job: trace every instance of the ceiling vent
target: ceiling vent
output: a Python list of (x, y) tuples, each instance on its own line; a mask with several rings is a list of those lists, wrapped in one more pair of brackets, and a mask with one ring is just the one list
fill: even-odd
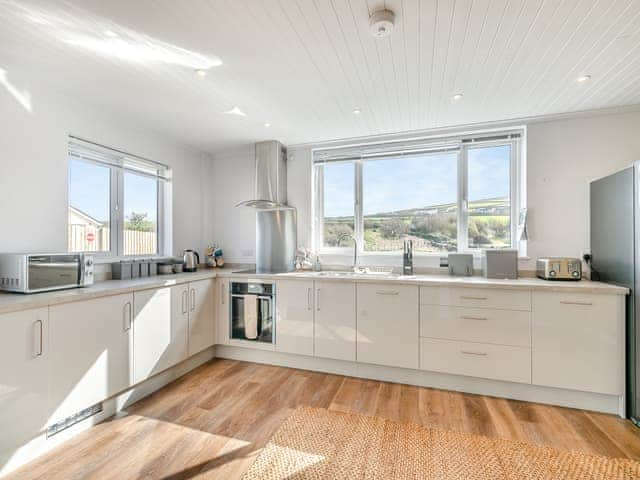
[(395, 15), (392, 11), (384, 9), (375, 12), (370, 16), (369, 23), (370, 31), (373, 36), (377, 38), (382, 38), (390, 36), (394, 29)]

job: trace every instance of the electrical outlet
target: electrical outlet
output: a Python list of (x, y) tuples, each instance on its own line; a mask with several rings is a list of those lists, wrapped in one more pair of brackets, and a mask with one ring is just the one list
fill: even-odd
[(254, 254), (254, 250), (250, 249), (245, 249), (241, 250), (241, 255), (244, 257), (252, 257)]

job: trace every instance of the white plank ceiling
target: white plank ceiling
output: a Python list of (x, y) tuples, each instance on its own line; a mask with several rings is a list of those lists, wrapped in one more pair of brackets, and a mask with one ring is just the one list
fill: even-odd
[[(640, 103), (640, 0), (110, 0), (24, 1), (0, 0), (0, 69), (5, 71), (0, 96), (46, 82), (50, 87), (128, 118), (203, 150), (213, 151), (268, 138), (277, 138), (289, 144), (362, 136), (635, 104)], [(396, 30), (389, 38), (375, 39), (368, 31), (369, 14), (384, 7), (396, 13)], [(222, 113), (237, 106), (247, 115), (239, 116)], [(209, 68), (204, 78), (194, 73), (194, 68)], [(588, 74), (592, 79), (581, 84), (576, 78)], [(38, 98), (33, 97), (33, 114), (37, 114)], [(457, 93), (464, 94), (460, 101), (451, 99)]]

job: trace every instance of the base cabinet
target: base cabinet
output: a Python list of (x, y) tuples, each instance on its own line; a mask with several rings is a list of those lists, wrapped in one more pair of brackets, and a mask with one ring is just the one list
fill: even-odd
[(0, 424), (1, 428), (0, 441), (0, 473), (20, 447), (40, 434), (47, 423), (49, 416), (47, 397), (48, 393), (48, 366), (50, 355), (48, 340), (49, 324), (47, 308), (44, 308), (0, 315), (0, 323), (2, 330), (0, 337)]
[(132, 360), (131, 353), (133, 349), (133, 294), (123, 294), (108, 297), (53, 306), (49, 308), (50, 332), (50, 355), (49, 402), (53, 423), (122, 391), (132, 385)]
[(545, 292), (533, 292), (532, 340), (532, 383), (536, 385), (556, 387), (621, 396), (624, 392), (624, 297), (620, 295), (609, 295)]
[(278, 280), (276, 287), (276, 351), (280, 352), (307, 355), (314, 355), (314, 325), (313, 296), (314, 282), (309, 280)]
[(141, 382), (153, 375), (173, 366), (187, 358), (188, 354), (188, 341), (189, 311), (188, 299), (189, 289), (188, 285), (179, 285), (172, 287), (142, 291), (134, 293), (134, 308), (133, 339), (134, 368), (133, 379), (135, 383)]
[(314, 339), (315, 351), (315, 356), (325, 358), (352, 361), (356, 361), (356, 287), (354, 283), (323, 281), (315, 281), (315, 335)]
[(418, 287), (410, 286), (393, 286), (370, 284), (357, 284), (357, 291), (358, 310), (357, 315), (357, 362), (415, 369), (419, 368), (419, 310)]
[(215, 344), (216, 340), (215, 304), (214, 297), (214, 280), (202, 280), (189, 283), (189, 298), (188, 303), (189, 307), (188, 318), (188, 352), (189, 356), (193, 355)]

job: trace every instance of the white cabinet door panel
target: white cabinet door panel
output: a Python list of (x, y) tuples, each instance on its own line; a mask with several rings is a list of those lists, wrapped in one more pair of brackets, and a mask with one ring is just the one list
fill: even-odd
[(534, 292), (533, 299), (532, 334), (532, 384), (616, 395), (623, 395), (624, 388), (624, 296), (614, 295), (545, 292)]
[(105, 399), (129, 387), (132, 379), (132, 353), (133, 294), (123, 294), (85, 301), (53, 306), (49, 309), (50, 321), (50, 407), (53, 412), (53, 420), (57, 421)]
[(419, 365), (419, 310), (418, 287), (410, 286), (393, 286), (369, 284), (357, 284), (357, 300), (358, 304), (357, 319), (357, 362), (417, 369)]
[(314, 341), (313, 280), (278, 280), (276, 284), (276, 323), (275, 336), (276, 340), (275, 349), (279, 352), (307, 355), (313, 355)]
[(215, 306), (214, 295), (214, 280), (208, 279), (189, 283), (189, 332), (188, 351), (189, 355), (193, 355), (215, 344), (216, 336)]
[(48, 404), (48, 363), (49, 359), (48, 332), (49, 325), (47, 308), (43, 308), (0, 315), (0, 323), (2, 330), (0, 341), (0, 470), (12, 457), (18, 448), (37, 436), (43, 431), (49, 417)]
[(315, 325), (314, 346), (315, 356), (319, 357), (351, 361), (356, 361), (356, 288), (355, 283), (323, 281), (315, 281)]
[(155, 374), (175, 365), (187, 357), (188, 319), (188, 295), (189, 289), (187, 285), (178, 285), (174, 287), (134, 292), (134, 322), (133, 326), (134, 336), (134, 383), (140, 382)]

